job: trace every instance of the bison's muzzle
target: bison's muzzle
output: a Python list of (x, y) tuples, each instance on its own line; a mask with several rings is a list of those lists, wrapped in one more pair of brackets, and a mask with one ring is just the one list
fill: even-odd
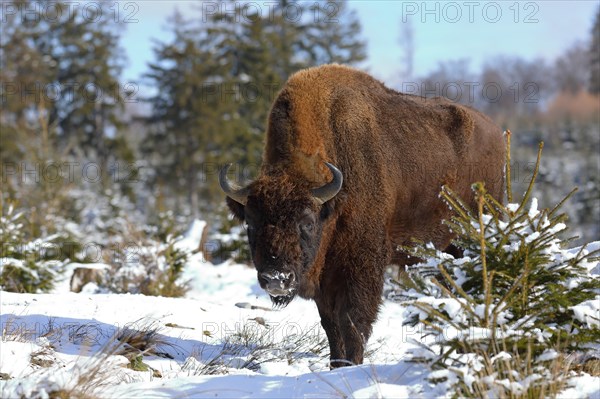
[(258, 277), (261, 287), (268, 292), (270, 296), (275, 298), (280, 297), (286, 297), (293, 296), (296, 288), (296, 280), (294, 272), (281, 272), (272, 270), (259, 273)]

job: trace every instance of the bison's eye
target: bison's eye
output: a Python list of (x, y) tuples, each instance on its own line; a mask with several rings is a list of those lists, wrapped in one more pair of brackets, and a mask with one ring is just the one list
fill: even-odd
[(313, 235), (316, 228), (314, 221), (304, 221), (306, 222), (301, 222), (299, 225), (299, 229), (302, 237), (308, 238)]
[(307, 233), (312, 233), (314, 230), (315, 226), (313, 222), (308, 222), (300, 225), (301, 230)]
[(315, 221), (315, 217), (312, 212), (307, 210), (301, 218), (299, 219), (298, 223), (299, 229), (301, 234), (305, 236), (311, 236), (316, 229)]

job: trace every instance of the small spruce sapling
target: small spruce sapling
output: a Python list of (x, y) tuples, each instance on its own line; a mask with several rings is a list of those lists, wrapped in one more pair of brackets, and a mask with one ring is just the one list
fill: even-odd
[(473, 184), (478, 209), (471, 209), (448, 187), (443, 188), (441, 195), (456, 216), (445, 222), (456, 235), (453, 245), (463, 250), (463, 257), (457, 259), (436, 249), (430, 244), (419, 243), (410, 250), (412, 255), (426, 261), (408, 268), (406, 280), (398, 283), (400, 290), (391, 296), (406, 306), (406, 323), (414, 326), (421, 323), (426, 341), (419, 343), (422, 350), (413, 352), (413, 360), (426, 362), (432, 370), (430, 381), (450, 383), (461, 396), (489, 394), (491, 389), (500, 389), (509, 396), (545, 392), (543, 384), (550, 380), (564, 388), (567, 376), (553, 373), (548, 361), (575, 351), (580, 353), (589, 351), (590, 344), (600, 342), (600, 277), (590, 273), (597, 263), (599, 250), (588, 251), (585, 246), (572, 250), (564, 249), (569, 241), (561, 238), (566, 228), (566, 215), (557, 213), (561, 206), (575, 191), (553, 208), (539, 210), (537, 200), (531, 196), (539, 165), (543, 144), (541, 142), (533, 177), (520, 203), (513, 203), (510, 185), (510, 163), (508, 158), (506, 174), (508, 205), (503, 205), (487, 193), (482, 183)]

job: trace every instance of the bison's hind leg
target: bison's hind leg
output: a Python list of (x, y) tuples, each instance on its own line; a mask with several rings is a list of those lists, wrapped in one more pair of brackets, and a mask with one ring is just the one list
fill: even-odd
[(447, 253), (453, 256), (455, 259), (462, 258), (464, 254), (462, 249), (461, 249), (457, 247), (453, 244), (451, 244), (445, 248), (443, 252)]

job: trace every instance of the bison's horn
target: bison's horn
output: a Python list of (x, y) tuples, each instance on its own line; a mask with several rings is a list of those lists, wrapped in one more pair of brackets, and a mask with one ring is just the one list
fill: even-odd
[(241, 187), (234, 183), (230, 182), (227, 177), (227, 173), (232, 164), (227, 164), (220, 170), (219, 177), (219, 181), (221, 188), (227, 196), (239, 203), (245, 205), (247, 201), (248, 193), (248, 187)]
[(325, 203), (337, 195), (341, 188), (342, 188), (343, 178), (342, 172), (333, 165), (327, 162), (326, 165), (332, 173), (333, 177), (333, 180), (321, 187), (312, 190), (312, 193), (316, 200), (321, 204)]

